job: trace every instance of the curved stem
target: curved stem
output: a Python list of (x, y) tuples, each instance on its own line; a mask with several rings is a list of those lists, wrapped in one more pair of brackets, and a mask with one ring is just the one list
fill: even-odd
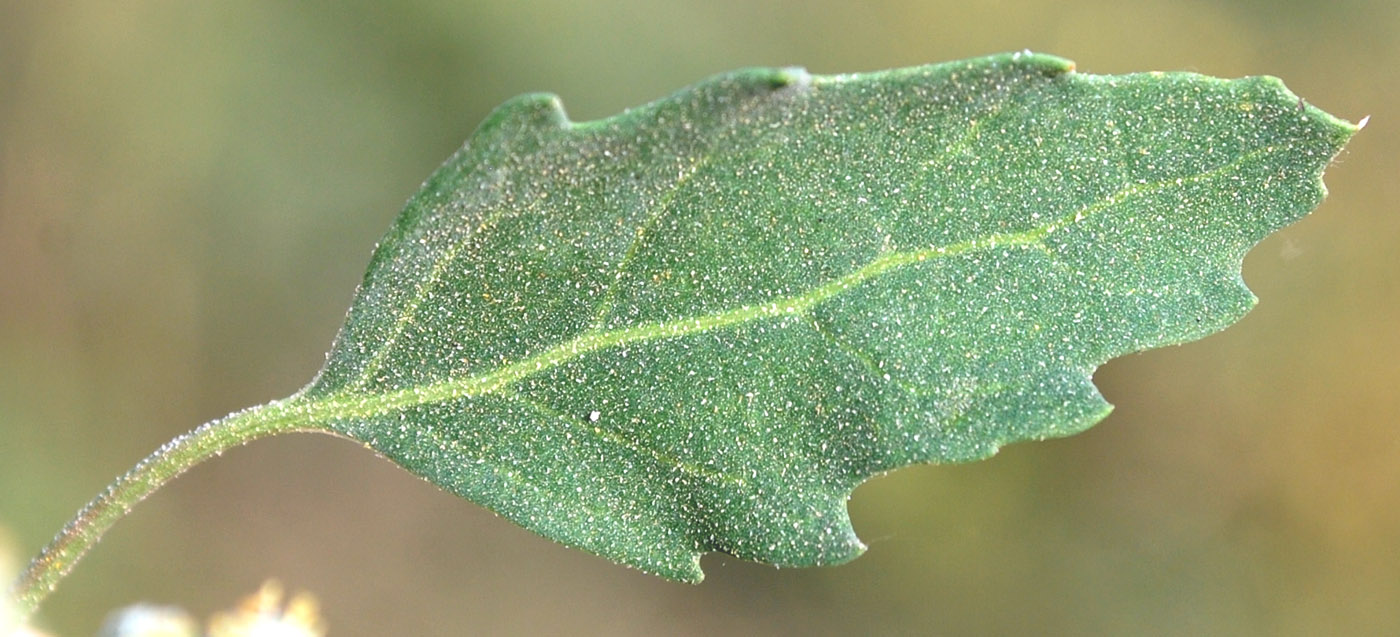
[(166, 443), (112, 483), (77, 514), (30, 563), (12, 585), (9, 594), (15, 615), (9, 619), (22, 624), (31, 616), (57, 585), (114, 524), (128, 513), (132, 507), (172, 479), (208, 458), (256, 439), (276, 434), (307, 429), (309, 422), (304, 410), (294, 408), (295, 402), (290, 399), (247, 409), (205, 424)]

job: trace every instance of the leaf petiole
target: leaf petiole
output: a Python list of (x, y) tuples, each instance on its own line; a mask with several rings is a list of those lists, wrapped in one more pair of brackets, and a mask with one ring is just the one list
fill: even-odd
[(33, 614), (57, 585), (116, 522), (130, 512), (131, 508), (172, 479), (205, 460), (256, 439), (282, 433), (311, 430), (305, 412), (293, 407), (296, 401), (289, 399), (246, 409), (207, 423), (166, 443), (113, 482), (78, 513), (29, 564), (7, 591), (14, 614), (7, 618), (21, 625)]

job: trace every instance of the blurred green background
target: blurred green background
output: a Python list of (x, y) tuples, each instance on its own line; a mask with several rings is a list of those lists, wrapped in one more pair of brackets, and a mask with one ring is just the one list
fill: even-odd
[(374, 244), (406, 198), (496, 104), (522, 91), (556, 91), (575, 120), (598, 118), (661, 96), (713, 73), (750, 65), (802, 65), (817, 73), (875, 70), (1027, 48), (1074, 58), (1085, 73), (1188, 69), (1219, 76), (1278, 75), (1306, 99), (1346, 119), (1375, 116), (1326, 176), (1333, 194), (1315, 215), (1267, 240), (1247, 258), (1245, 276), (1263, 303), (1236, 327), (1202, 342), (1118, 359), (1095, 377), (1117, 412), (1086, 435), (1010, 448), (983, 464), (912, 468), (872, 481), (855, 492), (851, 515), (870, 552), (844, 567), (782, 571), (710, 555), (700, 587), (665, 582), (547, 542), (414, 478), (346, 441), (308, 434), (264, 440), (197, 468), (136, 509), (59, 589), (45, 608), (46, 623), (61, 635), (91, 635), (107, 610), (140, 600), (177, 603), (203, 616), (251, 592), (269, 575), (319, 595), (334, 635), (583, 634), (1400, 634), (1400, 214), (1400, 81), (1400, 3), (1389, 0), (1329, 2), (1071, 1), (694, 2), (539, 0), (504, 2), (86, 2), (0, 2), (0, 523), (29, 554), (112, 478), (169, 438), (226, 412), (291, 394), (319, 368)]

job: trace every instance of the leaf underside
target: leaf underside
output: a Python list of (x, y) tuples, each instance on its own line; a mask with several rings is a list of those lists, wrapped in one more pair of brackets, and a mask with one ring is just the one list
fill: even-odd
[(1227, 81), (1184, 73), (1095, 76), (1075, 73), (1066, 59), (1023, 53), (877, 73), (823, 77), (792, 69), (752, 69), (715, 77), (651, 104), (596, 122), (570, 123), (553, 95), (525, 95), (500, 106), (412, 199), (378, 247), (342, 331), (319, 377), (288, 402), (324, 429), (359, 440), (414, 473), (547, 537), (668, 578), (698, 581), (700, 555), (713, 550), (777, 565), (839, 564), (861, 553), (844, 505), (854, 487), (870, 477), (908, 464), (983, 459), (1008, 442), (1070, 435), (1104, 418), (1110, 409), (1089, 379), (1095, 367), (1120, 354), (1201, 338), (1238, 320), (1255, 302), (1239, 276), (1243, 254), (1267, 234), (1302, 217), (1323, 199), (1322, 170), (1357, 128), (1304, 103), (1273, 77)]

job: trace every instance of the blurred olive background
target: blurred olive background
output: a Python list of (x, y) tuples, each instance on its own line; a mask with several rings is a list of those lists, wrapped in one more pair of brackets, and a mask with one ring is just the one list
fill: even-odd
[(46, 624), (62, 635), (90, 635), (109, 609), (142, 600), (179, 604), (203, 616), (253, 591), (267, 576), (318, 594), (334, 635), (583, 634), (1400, 634), (1400, 215), (1400, 81), (1400, 3), (1389, 0), (1329, 2), (1071, 1), (690, 2), (543, 0), (372, 3), (105, 1), (0, 3), (0, 523), (29, 554), (111, 479), (169, 438), (227, 412), (291, 394), (318, 370), (374, 244), (406, 198), (496, 104), (522, 91), (556, 91), (575, 120), (603, 117), (721, 71), (752, 65), (802, 65), (819, 74), (871, 70), (1029, 48), (1073, 58), (1086, 73), (1187, 69), (1220, 76), (1277, 75), (1308, 100), (1349, 120), (1375, 116), (1326, 176), (1332, 195), (1315, 215), (1267, 240), (1247, 258), (1245, 276), (1263, 303), (1236, 327), (1201, 342), (1118, 359), (1096, 375), (1116, 412), (1090, 432), (1064, 440), (1014, 446), (982, 464), (905, 469), (858, 489), (850, 508), (869, 553), (845, 567), (783, 571), (710, 555), (703, 586), (668, 583), (550, 543), (422, 482), (350, 442), (305, 434), (263, 440), (198, 467), (137, 508), (74, 573), (44, 607)]

